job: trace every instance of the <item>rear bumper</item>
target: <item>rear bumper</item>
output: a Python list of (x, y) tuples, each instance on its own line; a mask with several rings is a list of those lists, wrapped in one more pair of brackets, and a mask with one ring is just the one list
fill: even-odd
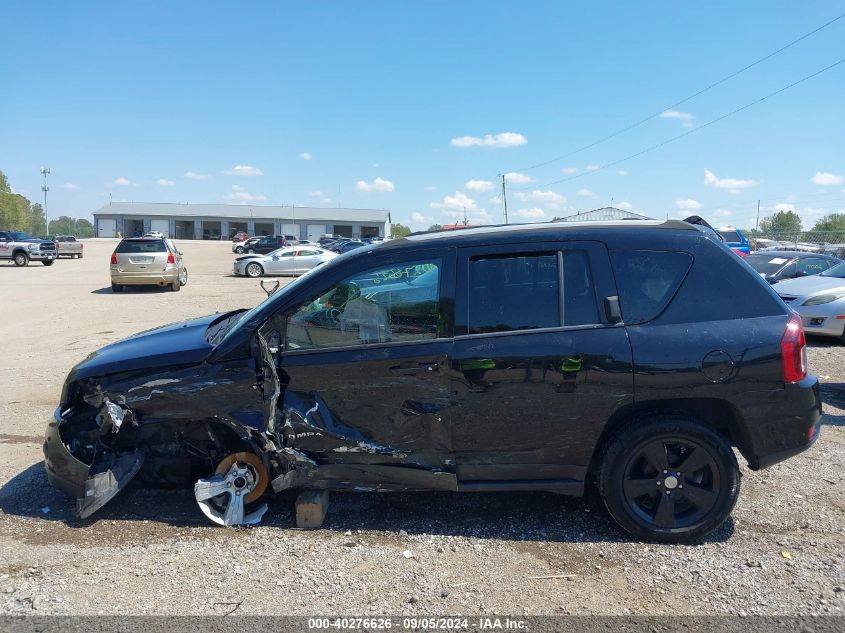
[(797, 383), (785, 385), (785, 389), (772, 399), (766, 408), (768, 415), (760, 417), (751, 432), (754, 449), (754, 457), (750, 462), (751, 467), (755, 469), (766, 468), (808, 449), (815, 443), (820, 433), (820, 422), (822, 414), (822, 406), (818, 378), (809, 374), (805, 379)]
[(127, 285), (164, 285), (171, 284), (177, 281), (179, 277), (178, 269), (159, 271), (160, 272), (147, 271), (139, 272), (111, 271), (111, 282), (114, 284)]

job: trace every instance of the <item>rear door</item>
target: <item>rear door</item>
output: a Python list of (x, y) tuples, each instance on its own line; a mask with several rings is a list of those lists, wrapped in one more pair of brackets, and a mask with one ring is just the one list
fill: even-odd
[(456, 333), (452, 363), (453, 419), (453, 442), (460, 481), (551, 480), (583, 481), (595, 445), (606, 421), (615, 410), (634, 399), (630, 346), (623, 325), (610, 322), (604, 311), (604, 298), (617, 295), (606, 248), (598, 241), (509, 245), (461, 249), (458, 255), (456, 297)]

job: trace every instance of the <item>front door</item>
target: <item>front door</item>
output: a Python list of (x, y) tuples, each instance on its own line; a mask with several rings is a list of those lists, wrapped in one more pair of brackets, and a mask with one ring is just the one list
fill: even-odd
[(456, 333), (452, 363), (454, 402), (453, 442), (460, 481), (548, 480), (583, 481), (596, 442), (605, 422), (617, 408), (633, 401), (631, 351), (623, 325), (610, 323), (603, 310), (604, 297), (616, 295), (606, 247), (596, 241), (471, 248), (459, 252), (456, 300)]
[(452, 346), (450, 289), (454, 279), (452, 255), (440, 253), (435, 256), (415, 256), (413, 261), (393, 261), (372, 265), (326, 286), (286, 313), (285, 336), (279, 374), (284, 393), (281, 404), (286, 425), (284, 444), (299, 450), (317, 463), (319, 477), (334, 480), (334, 486), (362, 485), (380, 489), (455, 489), (448, 408), (450, 403), (448, 361)]

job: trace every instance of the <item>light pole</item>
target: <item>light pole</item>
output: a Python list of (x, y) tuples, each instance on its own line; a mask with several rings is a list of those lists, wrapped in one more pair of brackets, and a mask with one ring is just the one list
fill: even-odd
[(47, 194), (49, 190), (47, 183), (47, 177), (51, 172), (50, 168), (46, 167), (41, 167), (40, 172), (43, 177), (43, 184), (42, 188), (44, 199), (44, 203), (43, 208), (46, 227), (47, 232), (49, 233), (49, 223), (47, 213)]

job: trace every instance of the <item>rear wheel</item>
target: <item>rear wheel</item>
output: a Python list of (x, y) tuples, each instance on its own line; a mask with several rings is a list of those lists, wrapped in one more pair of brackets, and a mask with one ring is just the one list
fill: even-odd
[(118, 284), (112, 284), (111, 286), (113, 294), (114, 293), (118, 293), (123, 291), (123, 286)]
[(188, 280), (188, 276), (187, 269), (182, 269), (179, 276), (179, 282), (181, 286), (185, 286), (187, 284)]
[(254, 262), (248, 264), (245, 269), (246, 275), (252, 278), (256, 278), (261, 276), (264, 272), (262, 266), (259, 264)]
[(170, 290), (174, 292), (177, 292), (181, 290), (182, 285), (177, 277), (177, 280), (176, 280), (170, 284)]
[(27, 265), (29, 261), (29, 257), (26, 253), (22, 252), (18, 252), (13, 255), (13, 260), (16, 266), (21, 267)]
[(42, 260), (42, 264), (45, 266), (52, 266), (55, 260)]
[(612, 439), (603, 457), (599, 480), (600, 492), (608, 510), (619, 525), (638, 538), (664, 542), (684, 542), (699, 539), (720, 527), (729, 516), (736, 502), (740, 489), (739, 468), (730, 445), (719, 433), (681, 414), (648, 419), (625, 428)]

